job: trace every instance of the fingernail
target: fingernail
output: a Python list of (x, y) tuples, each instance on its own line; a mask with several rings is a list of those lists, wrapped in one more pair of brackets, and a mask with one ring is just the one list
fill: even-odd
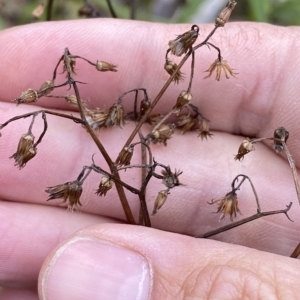
[(85, 237), (76, 237), (60, 248), (50, 262), (42, 280), (42, 289), (43, 299), (51, 300), (70, 299), (75, 300), (80, 299), (107, 300), (130, 299), (143, 300), (149, 299), (152, 285), (152, 281), (149, 263), (144, 256), (127, 248), (123, 247), (101, 240)]

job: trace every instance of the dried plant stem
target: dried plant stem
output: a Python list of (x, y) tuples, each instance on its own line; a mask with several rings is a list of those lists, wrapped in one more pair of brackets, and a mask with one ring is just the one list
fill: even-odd
[(110, 13), (113, 18), (118, 18), (118, 17), (112, 5), (111, 0), (106, 0)]
[(191, 68), (191, 72), (189, 84), (187, 91), (190, 92), (192, 84), (194, 73), (195, 57), (195, 51), (192, 51), (192, 57)]
[(298, 199), (298, 200), (300, 204), (300, 188), (298, 176), (297, 170), (293, 159), (287, 147), (286, 143), (282, 141), (282, 144), (291, 168), (292, 170), (294, 182)]
[(131, 20), (135, 20), (136, 16), (136, 4), (137, 0), (131, 0), (130, 5), (130, 18)]
[[(246, 178), (250, 183), (251, 187), (255, 196), (257, 207), (257, 212), (260, 213), (261, 211), (259, 200), (257, 193), (253, 184), (250, 178), (247, 176), (243, 174), (238, 174), (234, 179), (232, 183), (232, 190), (234, 191), (238, 190), (245, 180)], [(239, 181), (238, 180), (238, 177), (243, 177), (243, 178), (237, 187), (234, 186), (235, 182)]]
[(177, 111), (177, 108), (173, 108), (170, 112), (163, 117), (154, 127), (152, 130), (152, 132), (156, 131), (163, 123), (165, 121), (176, 111)]
[(292, 258), (298, 258), (300, 254), (300, 242), (296, 247), (292, 254), (289, 256)]
[(263, 217), (276, 214), (284, 213), (288, 219), (292, 222), (293, 222), (289, 217), (287, 213), (290, 209), (292, 205), (292, 202), (290, 202), (286, 209), (282, 210), (273, 211), (265, 212), (259, 212), (254, 215), (251, 216), (243, 219), (239, 221), (229, 224), (219, 228), (200, 235), (196, 236), (196, 238), (207, 238), (215, 235), (229, 230), (239, 226), (257, 219)]
[(53, 4), (54, 0), (48, 0), (47, 7), (47, 21), (51, 21), (52, 17)]

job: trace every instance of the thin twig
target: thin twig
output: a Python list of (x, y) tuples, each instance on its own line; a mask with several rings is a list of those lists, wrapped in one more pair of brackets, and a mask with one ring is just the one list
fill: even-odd
[(282, 210), (273, 211), (265, 212), (258, 212), (258, 213), (251, 216), (243, 219), (239, 221), (229, 224), (219, 228), (200, 235), (196, 236), (196, 238), (207, 238), (215, 235), (229, 230), (239, 226), (257, 219), (263, 217), (276, 214), (284, 213), (288, 219), (292, 222), (293, 222), (289, 217), (287, 213), (290, 209), (292, 205), (292, 202), (290, 202), (286, 209)]
[(298, 258), (298, 257), (300, 254), (300, 243), (299, 243), (294, 250), (290, 257), (293, 258)]
[(54, 0), (48, 0), (47, 7), (47, 21), (51, 21), (52, 17), (52, 13), (53, 5)]

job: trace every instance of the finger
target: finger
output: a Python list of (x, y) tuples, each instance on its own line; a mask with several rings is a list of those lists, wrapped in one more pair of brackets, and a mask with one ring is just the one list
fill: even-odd
[[(192, 133), (184, 136), (178, 135), (169, 140), (167, 148), (153, 145), (153, 154), (156, 160), (177, 169), (184, 170), (179, 181), (185, 185), (172, 189), (167, 201), (158, 213), (151, 220), (153, 226), (164, 230), (192, 235), (198, 235), (226, 224), (230, 220), (219, 222), (219, 216), (212, 213), (217, 211), (217, 206), (207, 205), (208, 200), (221, 198), (230, 191), (230, 185), (234, 177), (239, 174), (245, 174), (252, 178), (264, 211), (285, 209), (291, 201), (297, 201), (290, 167), (275, 152), (262, 145), (258, 145), (255, 151), (249, 154), (242, 163), (234, 161), (233, 157), (241, 141), (240, 138), (223, 133), (216, 133), (213, 139), (207, 142), (202, 142)], [(4, 172), (0, 173), (1, 184), (7, 188), (0, 190), (2, 199), (24, 202), (52, 205), (61, 204), (61, 199), (46, 202), (47, 195), (44, 191), (46, 187), (53, 186), (76, 179), (84, 165), (90, 165), (92, 156), (97, 150), (83, 129), (75, 130), (65, 120), (54, 121), (51, 116), (48, 121), (53, 131), (49, 129), (43, 143), (39, 147), (37, 156), (20, 171), (12, 166), (13, 161), (6, 159), (15, 152), (20, 134), (25, 132), (12, 124), (11, 134), (7, 135), (4, 131), (0, 142), (10, 148), (1, 150), (1, 161)], [(299, 224), (289, 222), (284, 215), (268, 217), (217, 236), (218, 239), (234, 242), (264, 250), (287, 255), (292, 252), (298, 238)], [(83, 186), (81, 201), (83, 205), (80, 209), (85, 212), (100, 214), (125, 221), (125, 217), (115, 189), (110, 190), (105, 197), (98, 197), (95, 193), (102, 176), (92, 173)], [(128, 124), (123, 130), (117, 129), (100, 131), (100, 137), (111, 157), (115, 159), (119, 152), (119, 145), (124, 143), (128, 132), (132, 129), (132, 124)], [(239, 194), (239, 207), (243, 215), (238, 217), (238, 219), (255, 214), (257, 210), (254, 195), (246, 182)], [(147, 191), (147, 205), (151, 213), (158, 192), (166, 188), (161, 181), (153, 178)], [(129, 184), (139, 188), (140, 170), (131, 169), (121, 173), (123, 180)], [(138, 215), (139, 203), (135, 195), (128, 193), (128, 199), (134, 215)], [(289, 213), (292, 219), (297, 220), (300, 206), (294, 205)], [(139, 163), (140, 152), (136, 148), (132, 164)], [(96, 163), (101, 167), (107, 164), (96, 154)], [(278, 243), (279, 236), (287, 236), (288, 242)], [(112, 139), (112, 132), (117, 135), (118, 139)], [(25, 106), (19, 106), (19, 110), (27, 110)], [(70, 128), (75, 131), (70, 135)]]
[(49, 255), (41, 271), (39, 279), (39, 295), (41, 299), (100, 299), (104, 300), (115, 299), (203, 299), (208, 297), (215, 299), (278, 299), (282, 298), (297, 299), (299, 280), (297, 275), (300, 266), (297, 260), (257, 251), (240, 246), (230, 245), (208, 240), (198, 240), (180, 235), (145, 228), (122, 225), (109, 225), (96, 225), (87, 228), (72, 237)]
[(32, 288), (36, 286), (39, 271), (43, 262), (50, 251), (69, 236), (80, 229), (93, 224), (105, 222), (113, 222), (110, 219), (92, 215), (88, 215), (83, 213), (71, 214), (56, 208), (48, 207), (46, 210), (44, 206), (16, 203), (0, 202), (0, 230), (1, 234), (0, 255), (0, 286), (4, 287), (21, 288)]
[(27, 300), (39, 300), (38, 295), (36, 290), (24, 289), (3, 288), (2, 288), (0, 291), (0, 300), (20, 300), (18, 299)]
[[(119, 73), (95, 73), (88, 64), (78, 61), (77, 72), (77, 79), (89, 83), (80, 87), (82, 99), (90, 99), (91, 104), (103, 106), (111, 104), (124, 92), (138, 87), (146, 87), (153, 100), (169, 76), (163, 69), (165, 52), (169, 41), (189, 29), (190, 25), (165, 25), (142, 22), (125, 22), (121, 20), (85, 20), (81, 21), (43, 23), (14, 28), (1, 32), (0, 66), (6, 70), (5, 83), (0, 88), (1, 100), (9, 101), (19, 96), (20, 93), (28, 88), (39, 88), (42, 82), (50, 78), (54, 68), (65, 47), (69, 47), (72, 53), (83, 56), (93, 61), (98, 59), (109, 61), (118, 65)], [(290, 55), (300, 51), (299, 28), (284, 28), (264, 24), (232, 23), (218, 30), (210, 41), (221, 48), (223, 57), (239, 73), (238, 77), (227, 80), (223, 78), (220, 83), (212, 79), (203, 80), (204, 72), (217, 57), (216, 53), (203, 48), (196, 52), (196, 63), (194, 84), (192, 91), (194, 104), (199, 105), (202, 111), (212, 122), (212, 128), (218, 130), (253, 136), (271, 135), (276, 127), (283, 125), (292, 133), (295, 140), (299, 140), (298, 128), (299, 124), (297, 99), (300, 91), (300, 79), (297, 75), (300, 56)], [(159, 107), (164, 111), (173, 105), (181, 91), (186, 88), (187, 82), (176, 86), (171, 86)], [(67, 107), (56, 100), (42, 99), (40, 105), (55, 107)], [(203, 40), (214, 27), (211, 25), (201, 25), (199, 41)], [(188, 62), (183, 71), (188, 75), (190, 67)], [(62, 74), (61, 83), (65, 80)], [(35, 45), (33, 49), (27, 45)]]

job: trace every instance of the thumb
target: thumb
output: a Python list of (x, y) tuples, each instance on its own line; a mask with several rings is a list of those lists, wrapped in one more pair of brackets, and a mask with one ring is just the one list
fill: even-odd
[(67, 241), (49, 255), (40, 272), (39, 285), (39, 294), (41, 299), (99, 299), (103, 300), (134, 299), (142, 300), (147, 299), (163, 300), (170, 299), (297, 299), (298, 295), (300, 264), (297, 260), (251, 249), (210, 240), (199, 239), (138, 226), (105, 224), (92, 226), (78, 232)]

